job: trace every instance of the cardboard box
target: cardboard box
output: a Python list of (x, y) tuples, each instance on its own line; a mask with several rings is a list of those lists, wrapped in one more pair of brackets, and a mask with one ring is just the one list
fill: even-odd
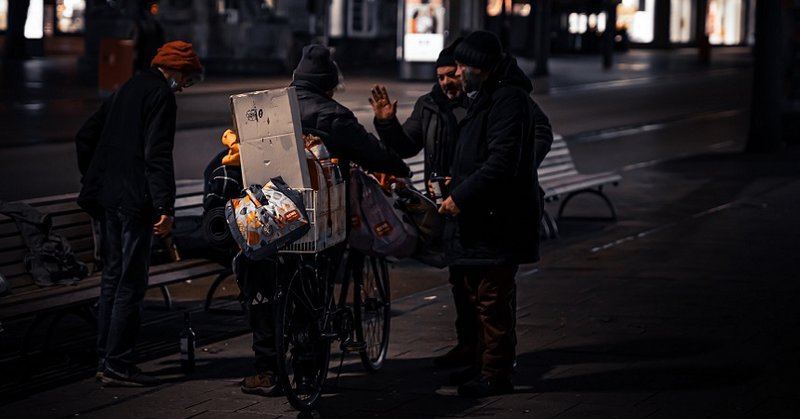
[(294, 87), (251, 92), (229, 96), (234, 125), (240, 144), (240, 152), (244, 185), (264, 185), (273, 177), (281, 176), (288, 186), (295, 188), (311, 188), (311, 181), (305, 155), (299, 107)]

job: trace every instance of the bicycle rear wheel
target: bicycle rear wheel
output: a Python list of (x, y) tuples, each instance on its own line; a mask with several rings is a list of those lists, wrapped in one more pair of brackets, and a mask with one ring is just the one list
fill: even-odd
[(390, 308), (390, 292), (387, 260), (381, 257), (369, 256), (362, 256), (363, 262), (360, 269), (353, 269), (354, 281), (354, 297), (353, 302), (356, 337), (367, 345), (360, 353), (362, 362), (367, 371), (374, 372), (381, 368), (388, 352), (391, 313)]
[(317, 278), (309, 278), (301, 274), (302, 268), (298, 268), (277, 299), (275, 321), (276, 347), (279, 378), (286, 398), (294, 408), (300, 411), (308, 411), (314, 409), (321, 399), (325, 380), (327, 375), (331, 349), (330, 339), (323, 334), (329, 294), (318, 285)]

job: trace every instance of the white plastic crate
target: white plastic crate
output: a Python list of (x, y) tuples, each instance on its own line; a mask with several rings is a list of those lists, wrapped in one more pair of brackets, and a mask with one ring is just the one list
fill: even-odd
[[(319, 191), (308, 188), (296, 189), (302, 193), (311, 226), (310, 230), (303, 237), (281, 249), (279, 253), (316, 253), (343, 241), (346, 237), (345, 192), (345, 185), (343, 181), (324, 188)], [(327, 196), (330, 191), (330, 198)]]

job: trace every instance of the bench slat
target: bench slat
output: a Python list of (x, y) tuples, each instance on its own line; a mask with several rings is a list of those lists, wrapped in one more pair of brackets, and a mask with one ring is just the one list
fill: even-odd
[[(16, 224), (12, 218), (0, 213), (0, 270), (10, 283), (13, 293), (0, 299), (0, 319), (28, 316), (36, 313), (61, 309), (73, 304), (85, 303), (94, 299), (99, 295), (100, 274), (96, 273), (79, 281), (73, 286), (38, 287), (24, 266), (24, 257), (28, 250), (19, 234)], [(88, 264), (91, 270), (94, 251), (90, 217), (76, 203), (77, 193), (31, 199), (22, 201), (51, 216), (53, 232), (66, 237), (78, 259)], [(187, 280), (219, 275), (227, 270), (216, 262), (196, 259), (151, 266), (149, 287), (153, 287)], [(177, 180), (176, 204), (176, 215), (202, 214), (203, 180)]]

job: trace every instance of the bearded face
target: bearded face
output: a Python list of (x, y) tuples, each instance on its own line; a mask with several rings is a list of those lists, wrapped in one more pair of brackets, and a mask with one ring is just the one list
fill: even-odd
[(456, 100), (463, 94), (462, 86), (462, 82), (460, 77), (456, 75), (457, 70), (456, 66), (441, 66), (436, 68), (437, 78), (438, 84), (449, 100)]
[(463, 89), (468, 95), (476, 93), (480, 88), (482, 83), (485, 78), (485, 71), (474, 67), (464, 65), (460, 63), (457, 63), (457, 68), (456, 75), (460, 77), (463, 87)]

